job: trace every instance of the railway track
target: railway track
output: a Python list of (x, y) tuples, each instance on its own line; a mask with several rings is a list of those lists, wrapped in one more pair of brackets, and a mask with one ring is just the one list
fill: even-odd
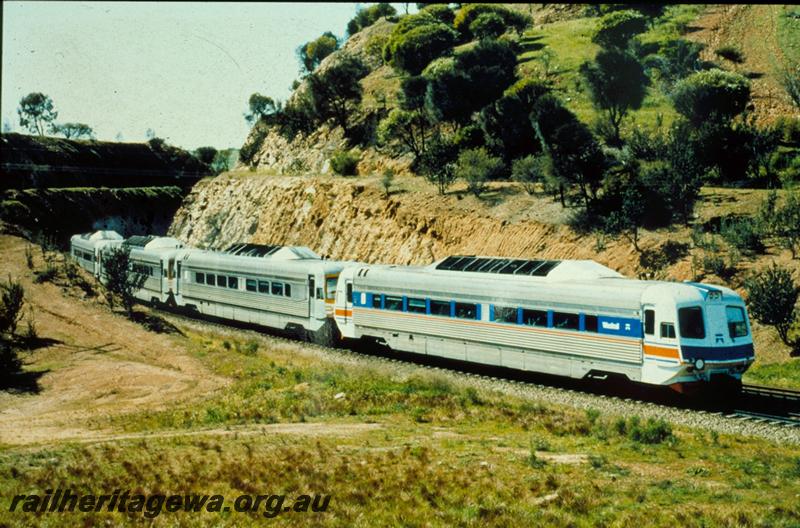
[[(744, 384), (738, 397), (724, 401), (697, 401), (678, 394), (667, 387), (644, 386), (625, 379), (599, 381), (595, 380), (582, 380), (482, 365), (432, 356), (401, 352), (360, 344), (340, 348), (311, 343), (303, 344), (326, 353), (357, 360), (367, 356), (376, 361), (400, 365), (411, 364), (435, 371), (454, 373), (489, 384), (504, 384), (513, 389), (529, 389), (559, 391), (568, 395), (584, 395), (601, 401), (642, 406), (655, 412), (684, 411), (731, 422), (764, 427), (778, 427), (792, 432), (800, 432), (800, 391)], [(293, 344), (300, 342), (285, 333), (253, 325), (223, 320), (172, 309), (159, 310), (190, 325), (205, 325), (227, 333), (235, 329)], [(795, 441), (800, 444), (799, 433)]]

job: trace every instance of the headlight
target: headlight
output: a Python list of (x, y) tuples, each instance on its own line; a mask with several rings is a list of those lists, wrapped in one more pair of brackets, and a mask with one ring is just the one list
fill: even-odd
[(701, 370), (703, 369), (705, 365), (704, 360), (700, 359), (697, 359), (694, 363), (694, 365), (697, 370)]

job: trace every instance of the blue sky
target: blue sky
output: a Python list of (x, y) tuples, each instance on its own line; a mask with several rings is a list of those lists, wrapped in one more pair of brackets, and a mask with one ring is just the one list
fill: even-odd
[[(295, 51), (300, 44), (331, 30), (340, 37), (361, 3), (231, 3), (3, 2), (2, 77), (2, 120), (12, 125), (14, 131), (20, 131), (16, 111), (20, 98), (33, 91), (46, 93), (54, 100), (59, 122), (85, 122), (94, 128), (98, 138), (104, 140), (144, 141), (148, 127), (172, 144), (192, 149), (206, 144), (220, 148), (241, 146), (249, 129), (243, 117), (251, 93), (258, 92), (285, 100), (293, 80), (300, 76)], [(394, 4), (400, 13), (404, 4)]]

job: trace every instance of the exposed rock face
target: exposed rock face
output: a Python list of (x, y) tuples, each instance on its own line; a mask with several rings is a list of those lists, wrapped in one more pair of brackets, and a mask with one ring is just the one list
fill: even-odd
[(625, 241), (610, 242), (602, 253), (596, 253), (592, 239), (580, 238), (566, 226), (526, 218), (509, 220), (509, 215), (500, 215), (484, 206), (473, 206), (471, 197), (460, 200), (453, 196), (437, 196), (429, 192), (411, 191), (394, 194), (387, 198), (375, 183), (341, 178), (275, 177), (235, 174), (202, 181), (191, 192), (176, 215), (169, 233), (194, 246), (221, 248), (236, 242), (295, 245), (305, 245), (330, 258), (401, 264), (425, 264), (452, 254), (476, 254), (522, 257), (594, 259), (630, 276), (635, 273), (636, 254)]

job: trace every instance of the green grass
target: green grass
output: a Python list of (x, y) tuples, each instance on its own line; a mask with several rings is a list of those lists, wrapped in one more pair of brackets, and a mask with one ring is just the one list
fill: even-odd
[[(477, 526), (716, 526), (749, 525), (794, 526), (800, 516), (794, 485), (800, 476), (798, 450), (757, 439), (727, 436), (674, 427), (662, 421), (613, 416), (537, 403), (468, 386), (445, 375), (420, 374), (413, 368), (343, 366), (313, 354), (299, 353), (296, 345), (277, 345), (263, 340), (256, 351), (247, 339), (190, 333), (195, 356), (217, 375), (231, 377), (231, 383), (204, 401), (182, 403), (167, 412), (129, 414), (124, 421), (146, 434), (112, 441), (42, 447), (6, 447), (0, 450), (0, 524), (7, 526), (142, 523), (142, 515), (100, 512), (35, 516), (8, 510), (12, 496), (62, 486), (87, 493), (131, 489), (135, 493), (220, 493), (230, 501), (240, 494), (332, 494), (329, 512), (315, 514), (284, 513), (269, 521), (275, 525), (364, 526), (388, 525)], [(156, 524), (264, 525), (263, 513), (182, 513), (163, 513)], [(293, 422), (302, 433), (287, 433), (264, 424), (274, 421)], [(105, 430), (121, 430), (123, 423), (112, 420), (99, 425)], [(302, 434), (303, 427), (322, 427), (323, 434)], [(273, 417), (251, 414), (263, 405)], [(185, 415), (196, 411), (200, 419), (190, 421)]]
[(778, 26), (777, 33), (778, 43), (786, 59), (796, 62), (800, 61), (800, 21), (800, 6), (792, 6), (790, 5), (781, 7), (778, 19)]
[[(523, 45), (532, 48), (521, 53), (521, 75), (526, 76), (541, 76), (543, 72), (541, 58), (545, 49), (549, 49), (553, 55), (550, 77), (563, 101), (583, 122), (591, 124), (596, 121), (598, 115), (591, 102), (589, 94), (582, 82), (579, 70), (581, 63), (592, 60), (601, 48), (590, 41), (598, 18), (591, 17), (557, 22), (545, 25), (542, 29), (529, 30), (524, 36)], [(667, 94), (663, 93), (657, 85), (651, 85), (641, 108), (630, 113), (623, 124), (623, 134), (635, 126), (654, 127), (660, 124), (667, 126), (674, 121), (677, 115)], [(640, 37), (644, 42), (660, 41), (679, 37), (703, 10), (703, 6), (691, 5), (668, 6), (664, 16)]]
[(759, 365), (760, 364), (753, 365), (745, 374), (743, 379), (745, 383), (749, 383), (780, 388), (787, 388), (796, 389), (800, 387), (800, 359), (790, 359), (784, 362)]

